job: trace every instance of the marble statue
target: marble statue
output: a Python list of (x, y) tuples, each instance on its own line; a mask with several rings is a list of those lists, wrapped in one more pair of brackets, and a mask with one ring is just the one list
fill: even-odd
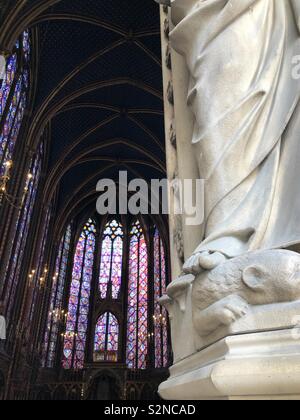
[[(300, 399), (300, 365), (298, 335), (300, 319), (300, 255), (292, 250), (300, 244), (300, 103), (300, 0), (155, 0), (161, 4), (171, 6), (170, 15), (173, 25), (170, 35), (171, 45), (185, 60), (189, 78), (187, 104), (194, 118), (193, 138), (182, 138), (177, 141), (190, 142), (200, 177), (206, 181), (205, 202), (205, 221), (197, 249), (185, 262), (182, 276), (173, 280), (161, 302), (169, 311), (171, 323), (174, 360), (170, 379), (159, 388), (163, 398), (234, 398), (241, 396), (266, 398), (279, 396)], [(287, 378), (286, 371), (298, 372)]]
[(203, 269), (211, 269), (227, 259), (258, 249), (283, 248), (300, 243), (300, 196), (298, 192), (298, 178), (300, 155), (300, 143), (297, 136), (300, 130), (299, 78), (293, 76), (292, 59), (300, 53), (299, 23), (300, 9), (299, 0), (172, 0), (172, 19), (175, 27), (171, 34), (172, 47), (185, 57), (190, 74), (188, 104), (195, 117), (194, 133), (192, 142), (199, 169), (199, 176), (206, 180), (205, 214), (206, 214), (204, 237), (199, 239), (199, 246), (184, 267), (185, 272), (197, 274)]

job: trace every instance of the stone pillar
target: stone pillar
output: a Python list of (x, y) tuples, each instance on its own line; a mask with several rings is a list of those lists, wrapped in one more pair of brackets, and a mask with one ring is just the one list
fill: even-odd
[(172, 183), (173, 187), (171, 191), (170, 206), (171, 210), (169, 220), (171, 240), (172, 270), (173, 278), (181, 274), (183, 262), (190, 256), (198, 244), (199, 238), (203, 234), (202, 230), (202, 226), (188, 226), (185, 222), (186, 216), (183, 209), (183, 214), (176, 214), (176, 208), (180, 208), (180, 201), (179, 192), (176, 187), (178, 180), (182, 186), (185, 179), (195, 180), (199, 178), (197, 166), (193, 156), (193, 150), (190, 143), (185, 140), (192, 137), (194, 121), (193, 116), (190, 110), (187, 106), (187, 98), (189, 74), (184, 60), (170, 45), (169, 33), (173, 28), (170, 13), (170, 9), (165, 5), (161, 7), (161, 31), (163, 82), (164, 88), (165, 121), (166, 143), (167, 169), (168, 179)]
[[(170, 183), (174, 182), (178, 175), (177, 140), (177, 136), (175, 122), (174, 105), (173, 88), (172, 65), (172, 61), (169, 38), (170, 23), (168, 6), (160, 6), (161, 29), (162, 63), (164, 94), (165, 135), (166, 139), (166, 144), (167, 176)], [(182, 233), (182, 219), (180, 215), (176, 215), (172, 212), (170, 212), (169, 221), (170, 237), (171, 270), (173, 278), (179, 276), (182, 270), (182, 266), (184, 261), (183, 248), (184, 247)], [(176, 191), (172, 188), (170, 192), (169, 203), (170, 209), (174, 208), (176, 197)]]

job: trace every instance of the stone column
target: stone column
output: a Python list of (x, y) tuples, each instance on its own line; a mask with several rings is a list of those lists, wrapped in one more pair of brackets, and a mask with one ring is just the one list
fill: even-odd
[[(161, 32), (162, 58), (163, 85), (164, 87), (164, 107), (165, 125), (167, 172), (167, 176), (170, 183), (174, 182), (178, 176), (177, 140), (177, 136), (175, 122), (174, 106), (173, 87), (172, 62), (171, 52), (169, 39), (170, 23), (169, 10), (167, 6), (160, 6)], [(182, 220), (181, 215), (176, 215), (170, 211), (169, 221), (170, 233), (170, 240), (171, 268), (172, 276), (175, 278), (181, 274), (184, 260), (184, 249), (182, 229)], [(176, 192), (173, 187), (170, 192), (169, 203), (170, 210), (174, 208), (176, 200)]]
[(171, 210), (169, 219), (171, 240), (172, 270), (173, 278), (181, 274), (183, 262), (190, 256), (198, 244), (199, 238), (202, 234), (202, 226), (188, 226), (185, 222), (186, 217), (182, 208), (182, 214), (176, 214), (177, 210), (180, 206), (180, 193), (177, 188), (177, 180), (182, 186), (185, 179), (192, 180), (198, 179), (198, 171), (196, 163), (193, 157), (193, 150), (190, 143), (186, 140), (192, 137), (194, 123), (194, 119), (186, 101), (188, 90), (189, 74), (184, 59), (171, 46), (169, 37), (169, 33), (173, 28), (173, 26), (170, 14), (170, 9), (165, 5), (161, 5), (161, 26), (162, 58), (165, 114), (166, 148), (168, 178), (173, 186), (170, 199), (170, 208)]

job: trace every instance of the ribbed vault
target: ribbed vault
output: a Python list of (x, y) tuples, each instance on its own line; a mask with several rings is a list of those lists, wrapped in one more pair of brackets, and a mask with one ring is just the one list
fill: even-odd
[(14, 18), (13, 29), (4, 30), (5, 36), (0, 35), (0, 44), (10, 49), (14, 39), (24, 27), (36, 28), (38, 32), (38, 73), (36, 97), (28, 138), (29, 148), (36, 148), (44, 129), (50, 127), (49, 163), (44, 199), (48, 200), (58, 193), (58, 220), (63, 223), (70, 213), (82, 211), (95, 197), (95, 187), (99, 178), (118, 177), (119, 170), (127, 170), (132, 177), (138, 175), (148, 181), (154, 178), (163, 178), (165, 173), (163, 107), (159, 7), (153, 0), (83, 0), (56, 0), (36, 1), (20, 2), (12, 9), (5, 22), (6, 26)]

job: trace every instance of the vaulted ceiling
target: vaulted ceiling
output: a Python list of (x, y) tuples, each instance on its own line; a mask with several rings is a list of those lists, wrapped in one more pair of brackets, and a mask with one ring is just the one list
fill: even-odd
[(128, 170), (130, 177), (141, 177), (147, 180), (165, 177), (164, 129), (159, 6), (152, 0), (73, 0), (49, 1), (48, 8), (45, 1), (31, 0), (21, 12), (30, 14), (34, 7), (43, 4), (42, 13), (32, 14), (30, 26), (38, 29), (38, 68), (36, 98), (30, 133), (32, 141), (36, 142), (45, 127), (50, 126), (50, 152), (45, 197), (49, 197), (58, 188), (60, 213), (82, 208), (95, 200), (95, 189), (97, 181), (102, 178), (117, 178), (120, 170)]

